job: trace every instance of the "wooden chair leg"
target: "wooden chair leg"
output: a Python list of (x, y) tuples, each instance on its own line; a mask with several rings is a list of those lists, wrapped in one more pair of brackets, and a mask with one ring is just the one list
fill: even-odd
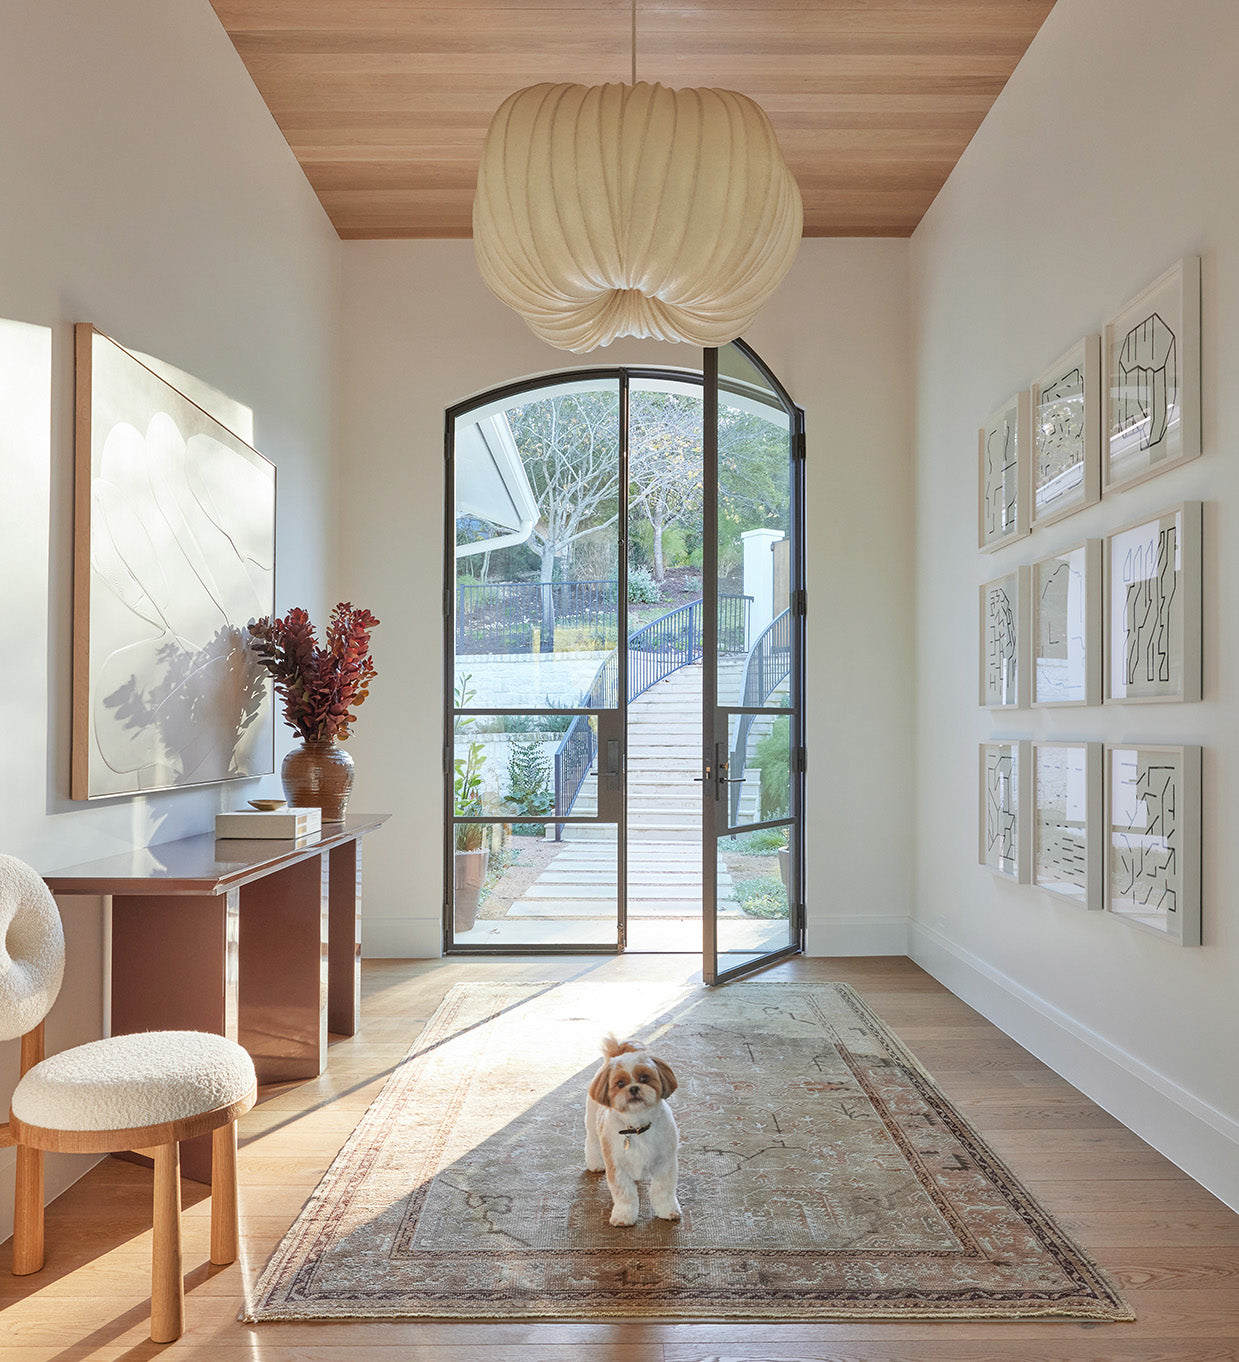
[(150, 1337), (154, 1343), (172, 1342), (182, 1334), (184, 1323), (184, 1295), (181, 1238), (181, 1210), (179, 1144), (173, 1143), (155, 1149), (152, 1268), (152, 1301)]
[(236, 1121), (214, 1130), (212, 1138), (212, 1163), (210, 1257), (213, 1264), (224, 1265), (235, 1262), (239, 1249), (239, 1206), (236, 1162), (237, 1156)]
[(41, 1150), (19, 1145), (16, 1152), (16, 1192), (14, 1212), (13, 1257), (12, 1271), (16, 1275), (27, 1275), (38, 1271), (44, 1266), (44, 1156)]

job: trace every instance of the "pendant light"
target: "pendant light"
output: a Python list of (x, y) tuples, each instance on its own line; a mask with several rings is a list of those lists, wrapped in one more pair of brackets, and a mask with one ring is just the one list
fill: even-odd
[(584, 353), (624, 335), (721, 347), (742, 333), (788, 271), (803, 230), (801, 197), (764, 110), (741, 93), (713, 88), (673, 89), (636, 80), (636, 6), (633, 0), (632, 84), (538, 84), (507, 97), (492, 119), (484, 141), (473, 213), (475, 254), (482, 277), (495, 296), (522, 316), (537, 335), (560, 349)]

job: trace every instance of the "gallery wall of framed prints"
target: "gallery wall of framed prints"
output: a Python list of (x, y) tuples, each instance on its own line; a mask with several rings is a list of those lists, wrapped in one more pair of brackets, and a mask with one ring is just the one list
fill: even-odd
[[(979, 863), (992, 874), (1185, 946), (1201, 945), (1202, 748), (1176, 740), (1175, 707), (1202, 699), (1202, 502), (1183, 499), (1151, 514), (1123, 504), (1124, 492), (1201, 455), (1200, 260), (1189, 255), (1131, 296), (1095, 332), (1084, 335), (992, 414), (978, 430), (978, 543), (986, 569), (979, 590), (979, 705), (996, 715), (1016, 711), (1076, 714), (1069, 737), (997, 734), (979, 745)], [(1167, 720), (1155, 741), (1102, 742), (1099, 706), (1161, 705)], [(1097, 504), (1114, 508), (1091, 538), (1059, 533), (1070, 515)], [(1031, 535), (1032, 541), (1018, 562), (1006, 552)], [(1055, 529), (1038, 552), (1038, 538), (1047, 527)]]

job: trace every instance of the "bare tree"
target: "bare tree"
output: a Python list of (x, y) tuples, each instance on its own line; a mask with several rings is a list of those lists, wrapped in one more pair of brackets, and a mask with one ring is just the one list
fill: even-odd
[(619, 401), (617, 391), (572, 392), (540, 400), (510, 411), (508, 420), (541, 514), (529, 543), (539, 558), (542, 605), (541, 652), (553, 652), (555, 616), (553, 584), (555, 559), (576, 541), (615, 524), (619, 513)]
[(703, 457), (702, 448), (702, 403), (698, 396), (641, 391), (633, 393), (630, 400), (630, 508), (639, 508), (652, 527), (653, 576), (661, 585), (666, 575), (663, 540), (664, 532), (673, 525), (699, 524), (702, 510)]

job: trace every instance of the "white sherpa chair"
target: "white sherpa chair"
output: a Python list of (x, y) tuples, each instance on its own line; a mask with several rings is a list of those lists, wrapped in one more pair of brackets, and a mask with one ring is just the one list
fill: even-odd
[(13, 1273), (23, 1276), (43, 1267), (43, 1151), (99, 1153), (133, 1150), (154, 1157), (154, 1188), (151, 1337), (157, 1344), (175, 1340), (183, 1331), (184, 1297), (181, 1251), (179, 1141), (213, 1132), (211, 1231), (211, 1262), (230, 1264), (238, 1253), (238, 1209), (236, 1167), (236, 1120), (253, 1105), (256, 1095), (255, 1071), (249, 1055), (238, 1044), (217, 1035), (195, 1032), (147, 1032), (102, 1039), (44, 1058), (43, 1021), (59, 993), (64, 969), (64, 938), (56, 903), (38, 873), (16, 858), (0, 855), (0, 1041), (21, 1038), (20, 1080), (13, 1094), (8, 1125), (0, 1128), (0, 1145), (17, 1145)]

